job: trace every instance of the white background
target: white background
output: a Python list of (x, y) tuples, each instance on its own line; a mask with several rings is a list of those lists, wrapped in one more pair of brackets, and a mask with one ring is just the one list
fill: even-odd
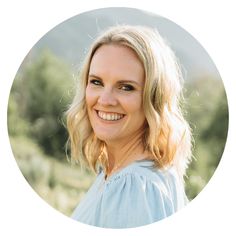
[[(233, 1), (215, 1), (207, 0), (190, 1), (148, 0), (142, 1), (88, 0), (82, 1), (78, 0), (46, 1), (8, 0), (0, 3), (0, 93), (1, 120), (0, 125), (1, 136), (0, 189), (0, 235), (41, 235), (86, 235), (90, 234), (103, 235), (154, 235), (217, 235), (236, 235), (235, 223), (236, 199), (236, 170), (236, 159), (235, 155), (236, 137), (236, 117), (235, 113), (236, 93), (236, 61), (235, 57), (236, 49), (235, 24), (236, 20)], [(229, 102), (230, 114), (229, 132), (226, 147), (221, 163), (209, 183), (199, 195), (187, 207), (170, 217), (158, 223), (136, 229), (122, 230), (101, 229), (84, 225), (74, 221), (53, 209), (32, 190), (20, 172), (12, 154), (7, 133), (7, 105), (10, 88), (18, 68), (28, 52), (41, 37), (59, 23), (77, 14), (85, 11), (103, 7), (112, 7), (112, 6), (141, 8), (159, 14), (173, 21), (181, 26), (195, 37), (207, 51), (218, 69), (224, 82)]]

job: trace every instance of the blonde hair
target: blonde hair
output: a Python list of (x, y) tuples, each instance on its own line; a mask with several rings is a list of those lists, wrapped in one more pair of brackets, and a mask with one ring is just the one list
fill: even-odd
[(153, 156), (156, 168), (164, 168), (174, 164), (182, 178), (191, 159), (191, 132), (188, 124), (183, 117), (179, 102), (182, 98), (182, 93), (183, 81), (181, 71), (177, 63), (174, 53), (156, 30), (141, 26), (132, 26), (124, 25), (112, 27), (103, 33), (93, 44), (85, 60), (80, 72), (77, 92), (71, 105), (67, 112), (67, 125), (72, 159), (84, 162), (96, 172), (97, 164), (101, 164), (106, 171), (108, 164), (105, 143), (96, 137), (89, 122), (85, 100), (85, 93), (90, 64), (92, 58), (96, 50), (101, 46), (105, 44), (115, 44), (124, 45), (134, 50), (138, 56), (143, 65), (145, 73), (145, 82), (143, 96), (143, 106), (148, 126), (145, 130), (143, 137), (143, 142), (145, 149), (149, 151)]

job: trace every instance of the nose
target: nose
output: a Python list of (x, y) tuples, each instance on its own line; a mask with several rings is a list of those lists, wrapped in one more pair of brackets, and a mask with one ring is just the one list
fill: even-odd
[(100, 93), (98, 100), (98, 102), (100, 105), (107, 106), (116, 106), (118, 102), (117, 101), (116, 97), (113, 91), (111, 90), (113, 89), (106, 88), (108, 89), (103, 88), (105, 89)]

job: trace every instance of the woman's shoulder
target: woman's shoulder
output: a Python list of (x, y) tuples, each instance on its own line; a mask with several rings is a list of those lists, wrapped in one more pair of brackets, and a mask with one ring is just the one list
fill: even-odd
[[(170, 200), (177, 208), (177, 203), (178, 199), (183, 199), (185, 198), (184, 186), (177, 173), (174, 167), (170, 167), (163, 170), (158, 169), (154, 167), (153, 161), (138, 161), (128, 166), (122, 170), (118, 172), (109, 178), (105, 181), (104, 196), (106, 199), (106, 196), (112, 196), (116, 195), (117, 198), (123, 199), (123, 198), (137, 195), (142, 196), (148, 200), (151, 200), (159, 197), (165, 201), (169, 202)], [(184, 204), (184, 199), (180, 204), (180, 205)]]
[(152, 161), (138, 161), (140, 162), (135, 162), (109, 177), (107, 180), (105, 180), (103, 171), (99, 173), (94, 185), (90, 190), (89, 195), (86, 199), (76, 211), (73, 217), (79, 220), (97, 226), (113, 228), (120, 228), (135, 227), (148, 224), (162, 219), (172, 214), (181, 207), (184, 205), (180, 204), (181, 195), (178, 196), (175, 183), (177, 176), (172, 168), (162, 171), (155, 168)]
[(169, 200), (174, 201), (177, 209), (179, 205), (185, 205), (188, 201), (186, 195), (185, 196), (184, 184), (177, 171), (175, 166), (170, 166), (164, 169), (159, 169), (154, 166), (154, 161), (144, 160), (142, 161), (137, 161), (118, 172), (112, 176), (106, 182), (106, 186), (107, 190), (115, 188), (115, 190), (122, 189), (121, 193), (125, 191), (128, 192), (135, 192), (140, 194), (144, 194), (146, 197), (157, 195), (161, 196), (168, 201)]
[[(171, 182), (175, 180), (174, 171), (171, 169), (164, 171), (157, 170), (153, 165), (153, 162), (145, 161), (139, 161), (141, 162), (136, 162), (128, 166), (107, 179), (103, 190), (101, 206), (103, 219), (104, 218), (114, 226), (122, 225), (131, 226), (135, 226), (142, 225), (154, 222), (164, 218), (174, 213), (179, 208), (176, 204), (178, 200), (176, 194), (172, 189), (175, 184)], [(114, 215), (121, 216), (116, 218), (115, 223), (110, 221)]]

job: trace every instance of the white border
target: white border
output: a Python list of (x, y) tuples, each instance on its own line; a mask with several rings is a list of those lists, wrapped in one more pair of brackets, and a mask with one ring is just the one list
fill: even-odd
[[(232, 213), (236, 211), (236, 195), (234, 190), (236, 177), (235, 171), (236, 161), (234, 148), (236, 137), (235, 118), (236, 85), (235, 66), (235, 43), (236, 43), (234, 22), (236, 22), (233, 1), (171, 1), (167, 0), (163, 1), (136, 1), (94, 0), (79, 1), (75, 0), (49, 1), (44, 0), (38, 1), (23, 0), (19, 1), (8, 0), (1, 4), (0, 11), (1, 40), (0, 45), (0, 59), (1, 97), (0, 101), (1, 107), (1, 153), (0, 176), (1, 189), (0, 200), (0, 220), (1, 224), (0, 235), (35, 235), (86, 235), (90, 234), (103, 235), (117, 235), (121, 234), (126, 235), (162, 235), (202, 235), (209, 234), (226, 235), (236, 233)], [(173, 21), (181, 26), (195, 37), (207, 51), (216, 65), (223, 79), (227, 93), (230, 109), (230, 128), (225, 151), (221, 162), (216, 172), (207, 187), (185, 208), (171, 217), (158, 223), (137, 229), (125, 230), (106, 230), (80, 224), (66, 217), (47, 205), (31, 188), (24, 179), (15, 162), (9, 143), (6, 124), (7, 120), (6, 114), (9, 91), (15, 75), (24, 57), (35, 43), (47, 32), (59, 23), (81, 12), (98, 8), (114, 6), (139, 8), (159, 14)]]

